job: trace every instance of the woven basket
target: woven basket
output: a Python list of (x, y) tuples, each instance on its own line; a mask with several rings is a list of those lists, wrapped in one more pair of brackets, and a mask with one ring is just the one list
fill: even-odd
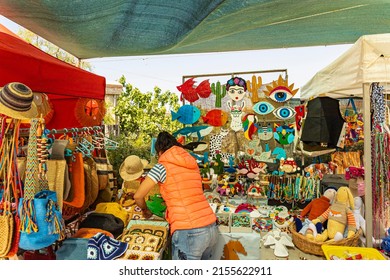
[(294, 222), (290, 224), (289, 228), (292, 235), (292, 239), (295, 246), (303, 252), (319, 256), (326, 257), (321, 247), (323, 244), (330, 245), (341, 246), (358, 247), (359, 238), (363, 231), (360, 229), (356, 232), (354, 236), (337, 241), (333, 241), (319, 242), (307, 239), (305, 236), (296, 231), (296, 226)]

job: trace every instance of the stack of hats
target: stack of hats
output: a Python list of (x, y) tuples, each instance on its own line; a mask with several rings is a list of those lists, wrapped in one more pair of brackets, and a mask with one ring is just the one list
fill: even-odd
[(21, 83), (17, 82), (12, 82), (5, 85), (0, 91), (0, 114), (6, 115), (12, 118), (21, 120), (34, 118), (38, 117), (38, 111), (36, 106), (34, 102), (33, 103), (34, 97), (32, 90), (27, 86)]

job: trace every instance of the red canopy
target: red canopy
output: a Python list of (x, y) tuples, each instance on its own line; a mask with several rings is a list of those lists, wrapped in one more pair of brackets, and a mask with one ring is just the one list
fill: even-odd
[(100, 100), (104, 99), (106, 83), (105, 78), (76, 67), (55, 58), (23, 40), (0, 24), (0, 87), (10, 82), (20, 82), (25, 84), (31, 88), (34, 92), (39, 92), (46, 93), (53, 104), (55, 113), (53, 118), (48, 125), (49, 128), (64, 128), (79, 127), (83, 126), (77, 121), (73, 112), (78, 98), (92, 98)]

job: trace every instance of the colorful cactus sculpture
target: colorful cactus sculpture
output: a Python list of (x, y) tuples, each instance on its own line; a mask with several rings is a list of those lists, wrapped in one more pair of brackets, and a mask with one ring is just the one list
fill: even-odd
[(215, 93), (216, 98), (215, 103), (215, 107), (217, 108), (221, 108), (222, 106), (222, 98), (226, 96), (226, 85), (220, 85), (222, 84), (218, 81), (217, 83), (212, 83), (211, 86), (211, 90), (214, 95)]
[(254, 104), (260, 101), (259, 94), (258, 96), (258, 91), (262, 85), (262, 79), (259, 75), (257, 78), (257, 80), (255, 75), (252, 76), (252, 81), (251, 83), (248, 79), (247, 83), (248, 91), (251, 92), (251, 99), (253, 104)]

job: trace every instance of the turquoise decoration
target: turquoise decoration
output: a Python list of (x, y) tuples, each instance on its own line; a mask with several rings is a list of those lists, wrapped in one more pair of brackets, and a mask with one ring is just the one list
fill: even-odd
[(234, 168), (234, 159), (231, 155), (229, 158), (229, 166), (226, 170), (226, 172), (231, 173), (236, 173), (237, 169), (236, 171), (236, 168)]
[(209, 152), (204, 152), (203, 155), (204, 156), (200, 155), (199, 155), (191, 151), (190, 154), (198, 161), (204, 164), (208, 163), (209, 161), (209, 157), (208, 159)]
[(199, 126), (185, 127), (174, 132), (172, 136), (176, 137), (179, 135), (181, 135), (189, 137), (198, 137), (198, 141), (200, 141), (207, 135), (212, 131), (213, 127), (211, 126), (205, 125), (201, 125), (203, 126)]
[(287, 125), (283, 125), (275, 124), (275, 128), (274, 137), (277, 142), (282, 145), (287, 145), (293, 143), (295, 135), (295, 133), (294, 124)]
[(273, 105), (271, 103), (263, 101), (256, 103), (253, 107), (253, 109), (257, 114), (262, 115), (266, 115), (270, 113), (275, 109)]
[(276, 155), (276, 159), (280, 159), (279, 160), (282, 158), (286, 159), (287, 157), (286, 153), (284, 149), (280, 147), (277, 147), (273, 150), (272, 155)]
[(177, 112), (171, 111), (172, 119), (172, 121), (176, 120), (183, 124), (193, 124), (199, 120), (201, 114), (200, 110), (196, 107), (192, 105), (182, 105)]

